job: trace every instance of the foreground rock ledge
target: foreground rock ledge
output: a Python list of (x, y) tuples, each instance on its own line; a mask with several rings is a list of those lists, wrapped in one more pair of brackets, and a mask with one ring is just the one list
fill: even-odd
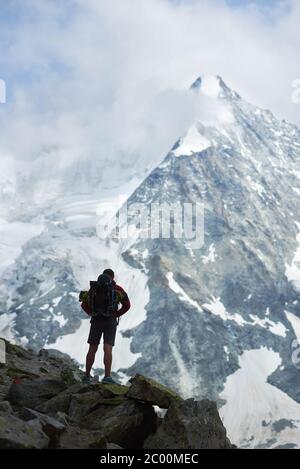
[[(72, 448), (77, 449), (98, 448), (103, 449), (117, 447), (125, 448), (170, 449), (201, 449), (212, 448), (217, 449), (232, 448), (214, 402), (190, 399), (184, 400), (176, 393), (152, 379), (139, 374), (132, 378), (127, 386), (98, 384), (85, 385), (81, 383), (82, 373), (72, 360), (43, 352), (37, 354), (7, 342), (7, 364), (0, 366), (0, 448), (31, 448), (35, 449), (54, 448)], [(154, 405), (167, 410), (163, 419), (155, 412)]]

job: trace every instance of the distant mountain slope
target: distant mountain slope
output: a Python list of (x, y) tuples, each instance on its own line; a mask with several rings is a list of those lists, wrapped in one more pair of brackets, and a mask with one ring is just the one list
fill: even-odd
[[(260, 358), (274, 362), (259, 379), (262, 384), (269, 382), (260, 388), (259, 399), (264, 398), (269, 405), (257, 408), (258, 425), (264, 429), (258, 438), (244, 430), (243, 423), (234, 433), (239, 435), (239, 444), (253, 445), (275, 446), (284, 434), (280, 432), (274, 443), (271, 428), (284, 418), (290, 422), (291, 414), (283, 405), (279, 408), (276, 387), (294, 399), (294, 408), (298, 409), (300, 382), (299, 372), (292, 362), (292, 342), (296, 337), (300, 313), (298, 284), (299, 278), (299, 265), (297, 255), (300, 212), (299, 189), (300, 131), (294, 126), (278, 120), (268, 111), (261, 110), (249, 104), (226, 86), (219, 77), (198, 79), (190, 92), (207, 94), (215, 107), (209, 122), (197, 122), (177, 143), (162, 163), (131, 196), (128, 202), (129, 207), (135, 204), (203, 202), (205, 209), (205, 244), (201, 250), (191, 250), (187, 241), (180, 239), (138, 239), (122, 254), (128, 264), (147, 272), (150, 295), (146, 320), (133, 331), (132, 350), (142, 355), (130, 369), (130, 373), (142, 370), (171, 384), (185, 394), (217, 398), (220, 394), (231, 402), (224, 384), (231, 375), (236, 377), (236, 386), (242, 390), (238, 371), (241, 358), (251, 352), (257, 359), (251, 368), (247, 359), (243, 361), (243, 370), (255, 390), (257, 378), (255, 367), (259, 367)], [(299, 411), (295, 416), (297, 431), (293, 432), (291, 443), (299, 444)], [(255, 402), (256, 394), (249, 389), (250, 396)], [(222, 414), (227, 418), (226, 403)], [(232, 411), (239, 411), (233, 404)]]

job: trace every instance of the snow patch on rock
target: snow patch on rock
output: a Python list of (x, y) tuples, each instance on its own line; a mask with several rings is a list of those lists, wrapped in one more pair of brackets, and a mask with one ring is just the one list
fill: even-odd
[(198, 153), (205, 150), (211, 146), (210, 142), (203, 136), (195, 126), (192, 126), (189, 130), (184, 138), (180, 139), (179, 145), (174, 151), (173, 149), (173, 154), (177, 157), (185, 155), (191, 156), (194, 153)]
[(226, 309), (222, 302), (221, 303), (220, 298), (217, 298), (213, 297), (213, 300), (209, 303), (203, 304), (202, 307), (207, 311), (214, 315), (219, 317), (224, 321), (231, 320), (236, 322), (239, 326), (243, 326), (250, 323), (244, 320), (242, 316), (236, 313), (234, 314), (230, 314)]
[(191, 299), (175, 280), (172, 272), (168, 272), (166, 276), (167, 279), (169, 284), (170, 289), (174, 291), (178, 296), (181, 301), (188, 303), (194, 308), (200, 312), (204, 311), (202, 309), (197, 302)]
[(293, 314), (293, 313), (286, 311), (285, 311), (287, 318), (291, 324), (294, 332), (299, 343), (300, 343), (300, 318)]

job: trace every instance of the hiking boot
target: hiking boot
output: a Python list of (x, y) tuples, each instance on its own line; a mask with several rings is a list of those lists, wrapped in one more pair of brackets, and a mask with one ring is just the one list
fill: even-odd
[(92, 382), (92, 378), (89, 376), (84, 376), (82, 379), (82, 383), (85, 384), (91, 384)]
[(109, 377), (105, 377), (102, 379), (102, 383), (107, 384), (117, 384), (110, 375)]

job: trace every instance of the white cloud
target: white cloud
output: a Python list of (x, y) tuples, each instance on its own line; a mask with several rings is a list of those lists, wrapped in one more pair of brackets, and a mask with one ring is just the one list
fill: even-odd
[(1, 68), (7, 72), (8, 103), (0, 108), (1, 137), (0, 154), (10, 154), (17, 158), (31, 159), (37, 155), (42, 147), (57, 145), (64, 147), (65, 164), (88, 155), (102, 160), (113, 159), (121, 168), (132, 165), (141, 166), (156, 164), (194, 119), (195, 108), (184, 92), (199, 75), (205, 73), (221, 75), (226, 83), (251, 101), (272, 110), (280, 116), (300, 124), (300, 107), (292, 103), (292, 80), (300, 77), (300, 65), (298, 59), (300, 36), (300, 1), (289, 1), (289, 11), (279, 7), (270, 13), (271, 20), (257, 7), (232, 9), (223, 0), (172, 2), (165, 0), (80, 0), (56, 2), (52, 0), (27, 0), (26, 5), (20, 0), (13, 0), (12, 4), (18, 12), (18, 20), (6, 27), (2, 24)]

